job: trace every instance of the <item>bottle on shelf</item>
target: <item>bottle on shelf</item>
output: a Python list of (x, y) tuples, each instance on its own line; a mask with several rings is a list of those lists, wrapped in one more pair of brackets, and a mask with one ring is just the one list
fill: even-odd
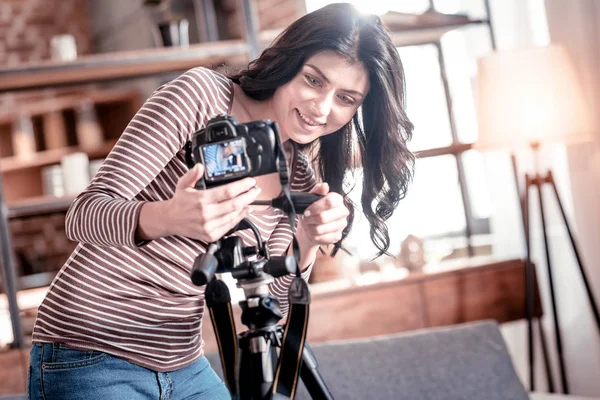
[(83, 150), (93, 149), (101, 146), (104, 140), (102, 129), (99, 123), (94, 103), (90, 99), (85, 99), (79, 104), (75, 110), (76, 114), (76, 134), (79, 147)]
[(33, 157), (36, 151), (36, 143), (33, 124), (31, 118), (28, 114), (21, 114), (13, 121), (12, 130), (12, 137), (13, 153), (15, 157), (25, 158), (29, 158)]

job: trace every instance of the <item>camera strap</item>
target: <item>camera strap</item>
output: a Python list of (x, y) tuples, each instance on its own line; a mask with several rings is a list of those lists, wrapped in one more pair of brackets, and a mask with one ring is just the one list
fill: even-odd
[(272, 390), (273, 399), (294, 398), (297, 387), (302, 362), (302, 358), (308, 325), (310, 294), (308, 285), (302, 277), (300, 269), (300, 249), (296, 237), (296, 214), (290, 191), (285, 154), (281, 154), (279, 158), (280, 170), (280, 179), (284, 195), (288, 203), (287, 212), (292, 234), (292, 248), (296, 264), (296, 275), (291, 283), (288, 294), (289, 306), (288, 316), (283, 335), (280, 355), (274, 380)]
[(238, 398), (239, 390), (239, 382), (238, 380), (239, 368), (238, 340), (229, 290), (226, 284), (219, 279), (213, 279), (207, 285), (205, 291), (205, 298), (209, 311), (219, 350), (224, 379), (234, 399)]

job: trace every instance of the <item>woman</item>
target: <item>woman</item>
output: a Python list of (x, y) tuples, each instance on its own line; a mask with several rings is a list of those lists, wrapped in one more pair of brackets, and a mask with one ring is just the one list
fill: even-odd
[[(88, 188), (74, 201), (65, 219), (68, 237), (81, 242), (58, 274), (39, 310), (33, 336), (29, 385), (30, 398), (93, 399), (191, 398), (198, 399), (228, 399), (227, 390), (202, 355), (201, 325), (204, 309), (203, 289), (190, 284), (189, 273), (195, 257), (205, 250), (205, 244), (221, 237), (246, 216), (257, 225), (273, 256), (290, 250), (291, 233), (287, 219), (279, 210), (250, 206), (255, 199), (271, 199), (280, 194), (279, 177), (271, 175), (243, 179), (230, 184), (202, 191), (192, 189), (204, 172), (201, 164), (187, 171), (183, 149), (191, 134), (202, 128), (211, 117), (224, 113), (233, 115), (240, 122), (269, 119), (278, 122), (289, 157), (292, 190), (310, 191), (325, 196), (308, 208), (298, 222), (297, 237), (300, 246), (302, 275), (307, 280), (319, 246), (333, 244), (336, 251), (351, 227), (354, 208), (347, 197), (342, 184), (345, 173), (359, 161), (365, 171), (362, 208), (371, 225), (371, 238), (382, 254), (388, 249), (389, 239), (385, 223), (404, 194), (411, 175), (413, 158), (405, 145), (413, 130), (404, 110), (404, 76), (399, 56), (378, 16), (363, 16), (348, 4), (334, 4), (296, 20), (249, 68), (228, 78), (216, 72), (201, 68), (193, 69), (158, 89), (136, 114)], [(280, 299), (283, 312), (287, 312), (287, 292), (292, 276), (277, 278), (269, 289)], [(317, 175), (300, 148), (316, 153)], [(237, 232), (248, 245), (253, 243), (252, 233)]]

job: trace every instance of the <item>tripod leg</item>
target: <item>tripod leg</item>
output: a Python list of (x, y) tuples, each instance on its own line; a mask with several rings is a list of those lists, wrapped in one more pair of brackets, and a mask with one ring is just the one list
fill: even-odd
[(525, 237), (527, 257), (525, 267), (525, 303), (527, 323), (528, 360), (529, 362), (529, 388), (532, 393), (535, 389), (535, 364), (533, 336), (533, 321), (535, 310), (535, 275), (533, 269), (533, 265), (531, 261), (530, 238), (529, 203), (529, 194), (530, 180), (526, 174), (526, 188), (522, 205), (523, 220), (525, 229)]
[(551, 362), (549, 356), (546, 339), (542, 324), (541, 325), (541, 320), (537, 317), (537, 323), (540, 339), (542, 349), (542, 353), (544, 361), (546, 376), (548, 388), (548, 393), (555, 393), (554, 382), (554, 378), (552, 373)]
[(542, 185), (541, 177), (538, 175), (536, 178), (536, 183), (538, 194), (540, 209), (540, 213), (542, 225), (545, 249), (549, 287), (550, 292), (556, 343), (558, 356), (560, 373), (563, 393), (568, 394), (569, 390), (566, 374), (560, 329), (560, 323), (556, 303), (555, 293), (552, 273), (552, 269), (549, 245), (544, 209)]
[(274, 349), (271, 342), (263, 336), (259, 335), (248, 338), (241, 342), (244, 347), (241, 351), (240, 392), (241, 396), (241, 400), (258, 399), (263, 399), (267, 398), (273, 384), (274, 377), (273, 372)]
[(571, 229), (561, 200), (554, 180), (550, 171), (548, 174), (548, 179), (551, 184), (558, 204), (564, 221), (578, 265), (585, 287), (589, 302), (595, 318), (599, 334), (600, 332), (600, 314), (593, 293), (593, 291), (590, 285), (576, 242), (574, 235)]
[(308, 391), (312, 399), (318, 400), (322, 399), (329, 400), (333, 400), (333, 397), (329, 391), (322, 377), (317, 369), (318, 365), (313, 353), (308, 344), (305, 341), (302, 357), (302, 364), (300, 372), (300, 376)]

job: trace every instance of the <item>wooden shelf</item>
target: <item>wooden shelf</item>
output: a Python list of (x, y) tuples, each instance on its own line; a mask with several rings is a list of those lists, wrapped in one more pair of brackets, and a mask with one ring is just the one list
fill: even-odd
[[(430, 22), (417, 24), (401, 23), (394, 23), (392, 18), (388, 18), (389, 23), (386, 23), (386, 13), (382, 18), (384, 23), (389, 29), (392, 40), (397, 47), (430, 43), (434, 42), (440, 39), (442, 35), (452, 30), (468, 26), (488, 23), (488, 21), (479, 19), (455, 18), (451, 16), (445, 20), (440, 20), (436, 22)], [(265, 30), (258, 35), (259, 41), (263, 45), (272, 42), (282, 31), (281, 29)], [(420, 16), (416, 15), (413, 17), (417, 18)]]
[(38, 167), (60, 163), (62, 157), (66, 155), (81, 151), (87, 153), (90, 159), (103, 157), (107, 155), (115, 144), (117, 140), (109, 140), (97, 148), (88, 150), (83, 150), (77, 146), (66, 147), (64, 148), (41, 151), (37, 152), (29, 158), (13, 157), (5, 157), (0, 160), (0, 169), (2, 173), (6, 173), (19, 170)]
[(106, 53), (82, 56), (73, 61), (67, 62), (47, 61), (36, 63), (28, 63), (14, 67), (6, 68), (0, 68), (0, 92), (14, 90), (25, 90), (121, 79), (148, 76), (164, 73), (182, 71), (202, 65), (215, 64), (232, 61), (247, 60), (249, 45), (243, 40), (230, 40), (192, 45), (188, 47), (157, 48), (124, 52)]
[(8, 218), (17, 218), (36, 215), (47, 214), (66, 211), (74, 200), (76, 196), (72, 195), (73, 196), (54, 197), (56, 196), (42, 196), (18, 201), (7, 204), (8, 210)]
[(478, 24), (484, 24), (488, 22), (484, 20), (470, 20), (468, 24), (445, 24), (437, 26), (416, 28), (404, 31), (391, 31), (390, 35), (395, 46), (399, 47), (406, 46), (418, 45), (436, 42), (447, 32), (463, 27)]
[(16, 106), (12, 109), (0, 111), (0, 124), (11, 123), (20, 114), (25, 114), (32, 117), (58, 111), (75, 108), (86, 100), (90, 100), (96, 105), (111, 103), (124, 102), (133, 100), (137, 103), (139, 100), (140, 94), (137, 89), (121, 88), (115, 89), (91, 89), (77, 93), (58, 96), (45, 99), (39, 99)]

